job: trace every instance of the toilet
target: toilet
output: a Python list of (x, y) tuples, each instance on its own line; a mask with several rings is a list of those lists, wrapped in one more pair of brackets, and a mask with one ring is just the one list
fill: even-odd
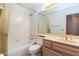
[(42, 47), (43, 43), (43, 41), (41, 37), (37, 37), (35, 38), (34, 36), (33, 43), (36, 43), (34, 44), (28, 48), (29, 55), (30, 53), (31, 55), (32, 56), (36, 56), (36, 53), (39, 52), (41, 47)]
[(39, 51), (41, 47), (41, 45), (36, 44), (32, 45), (31, 47), (29, 47), (28, 51), (30, 52), (28, 53), (32, 55), (30, 56), (36, 56), (36, 53), (39, 52)]

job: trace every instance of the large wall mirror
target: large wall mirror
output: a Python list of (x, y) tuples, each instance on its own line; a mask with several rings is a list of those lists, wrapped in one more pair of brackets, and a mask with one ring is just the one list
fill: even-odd
[(50, 9), (39, 13), (39, 18), (38, 16), (39, 21), (38, 22), (39, 28), (39, 32), (44, 32), (48, 33), (51, 32), (49, 33), (62, 34), (75, 35), (79, 35), (79, 4), (77, 3), (60, 3), (60, 5), (58, 5), (54, 7), (53, 7)]

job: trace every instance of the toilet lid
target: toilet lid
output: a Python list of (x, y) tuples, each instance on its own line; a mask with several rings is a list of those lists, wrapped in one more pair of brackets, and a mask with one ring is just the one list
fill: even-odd
[(36, 50), (40, 48), (42, 46), (38, 45), (34, 45), (30, 47), (29, 50)]

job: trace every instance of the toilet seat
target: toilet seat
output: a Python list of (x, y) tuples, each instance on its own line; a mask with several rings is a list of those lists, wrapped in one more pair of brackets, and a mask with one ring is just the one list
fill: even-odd
[(41, 46), (36, 44), (32, 46), (28, 49), (31, 50), (36, 50), (40, 48)]
[(39, 51), (41, 47), (40, 45), (35, 44), (33, 45), (30, 47), (29, 47), (28, 51), (29, 49), (29, 53), (35, 53)]

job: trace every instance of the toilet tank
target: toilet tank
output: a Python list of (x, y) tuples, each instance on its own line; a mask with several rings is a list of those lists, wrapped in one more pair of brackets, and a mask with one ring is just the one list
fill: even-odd
[(43, 37), (40, 37), (39, 36), (35, 37), (35, 39), (36, 43), (42, 46), (43, 44)]

